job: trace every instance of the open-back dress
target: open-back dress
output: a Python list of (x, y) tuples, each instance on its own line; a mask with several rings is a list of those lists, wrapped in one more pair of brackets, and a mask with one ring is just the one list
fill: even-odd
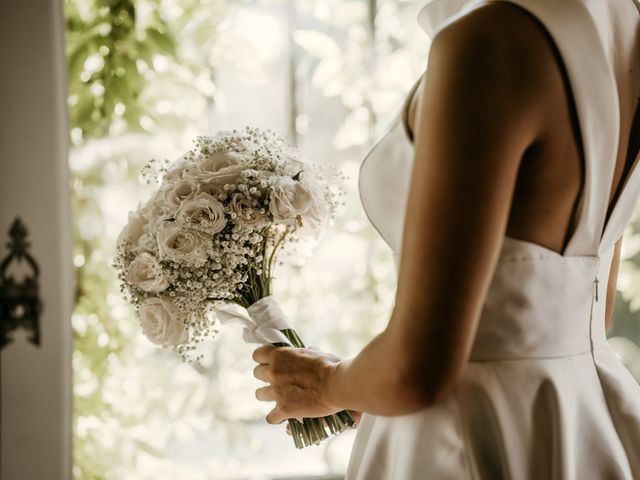
[[(585, 163), (585, 177), (574, 230), (563, 254), (530, 242), (506, 236), (481, 315), (470, 359), (456, 388), (436, 405), (410, 415), (387, 417), (363, 414), (347, 471), (347, 480), (526, 479), (640, 479), (640, 387), (606, 341), (605, 328), (605, 300), (614, 246), (629, 223), (640, 193), (640, 168), (636, 159), (605, 225), (618, 145), (620, 122), (618, 90), (607, 48), (611, 26), (604, 7), (607, 0), (506, 0), (528, 11), (545, 27), (561, 55), (576, 109)], [(362, 163), (359, 180), (360, 195), (367, 217), (394, 252), (398, 266), (413, 154), (405, 118), (408, 105), (406, 101), (383, 136), (374, 144)], [(482, 5), (494, 0), (432, 0), (418, 12), (418, 22), (432, 39), (443, 28)]]

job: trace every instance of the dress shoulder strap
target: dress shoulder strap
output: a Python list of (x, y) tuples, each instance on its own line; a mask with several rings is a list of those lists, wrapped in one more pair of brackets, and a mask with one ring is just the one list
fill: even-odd
[[(622, 236), (633, 215), (640, 196), (640, 153), (635, 158), (629, 173), (624, 181), (623, 187), (614, 206), (606, 226), (603, 233), (601, 244), (601, 251), (604, 251), (613, 246)], [(634, 3), (640, 15), (640, 0), (631, 0)]]

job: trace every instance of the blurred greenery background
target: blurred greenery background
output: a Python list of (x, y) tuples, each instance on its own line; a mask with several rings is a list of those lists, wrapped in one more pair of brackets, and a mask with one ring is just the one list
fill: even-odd
[[(111, 264), (115, 240), (128, 214), (151, 191), (137, 177), (150, 158), (178, 158), (196, 135), (250, 125), (282, 131), (313, 161), (334, 163), (350, 178), (347, 204), (332, 229), (324, 233), (304, 269), (292, 265), (279, 271), (275, 291), (307, 343), (344, 355), (353, 354), (383, 328), (391, 308), (395, 286), (391, 254), (367, 222), (356, 191), (358, 168), (363, 155), (394, 115), (408, 88), (424, 67), (429, 42), (414, 21), (420, 2), (397, 0), (65, 0), (72, 152), (70, 157), (75, 220), (74, 260), (78, 279), (77, 306), (74, 315), (74, 477), (80, 479), (181, 479), (300, 478), (343, 474), (353, 438), (353, 432), (298, 453), (281, 426), (269, 426), (262, 420), (269, 407), (254, 400), (251, 354), (235, 329), (224, 330), (224, 338), (212, 342), (203, 366), (184, 365), (175, 355), (156, 349), (143, 338), (131, 310), (120, 297)], [(637, 217), (626, 233), (611, 342), (635, 377), (640, 380), (640, 221)]]

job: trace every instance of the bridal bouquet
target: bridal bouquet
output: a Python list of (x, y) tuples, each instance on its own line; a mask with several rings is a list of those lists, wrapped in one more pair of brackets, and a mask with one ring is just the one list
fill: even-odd
[[(304, 348), (303, 343), (272, 296), (272, 269), (283, 246), (297, 241), (304, 232), (317, 232), (332, 216), (343, 195), (335, 174), (316, 164), (302, 160), (295, 150), (275, 133), (247, 127), (243, 131), (222, 132), (212, 137), (198, 137), (193, 148), (176, 163), (162, 170), (158, 189), (147, 202), (132, 213), (118, 240), (115, 264), (125, 297), (136, 307), (143, 333), (154, 343), (175, 350), (185, 359), (192, 360), (197, 343), (218, 333), (216, 319), (221, 323), (239, 323), (244, 326), (243, 337), (247, 342)], [(349, 412), (343, 411), (325, 418), (288, 420), (296, 447), (301, 448), (328, 438), (327, 430), (335, 435), (356, 423)]]

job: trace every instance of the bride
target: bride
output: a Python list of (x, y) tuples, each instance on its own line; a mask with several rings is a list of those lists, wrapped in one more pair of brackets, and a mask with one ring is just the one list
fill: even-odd
[(387, 328), (352, 358), (344, 360), (318, 350), (260, 347), (254, 353), (256, 378), (269, 383), (255, 392), (259, 400), (277, 402), (266, 420), (278, 424), (287, 418), (324, 416), (346, 408), (362, 413), (346, 479), (605, 479), (640, 479), (640, 388), (608, 345), (605, 334), (612, 317), (622, 236), (640, 194), (640, 173), (637, 168), (640, 146), (640, 10), (633, 0), (432, 0), (420, 9), (417, 21), (432, 39), (426, 71), (415, 84), (394, 121), (363, 161), (358, 184), (366, 214), (396, 255), (399, 287)]

